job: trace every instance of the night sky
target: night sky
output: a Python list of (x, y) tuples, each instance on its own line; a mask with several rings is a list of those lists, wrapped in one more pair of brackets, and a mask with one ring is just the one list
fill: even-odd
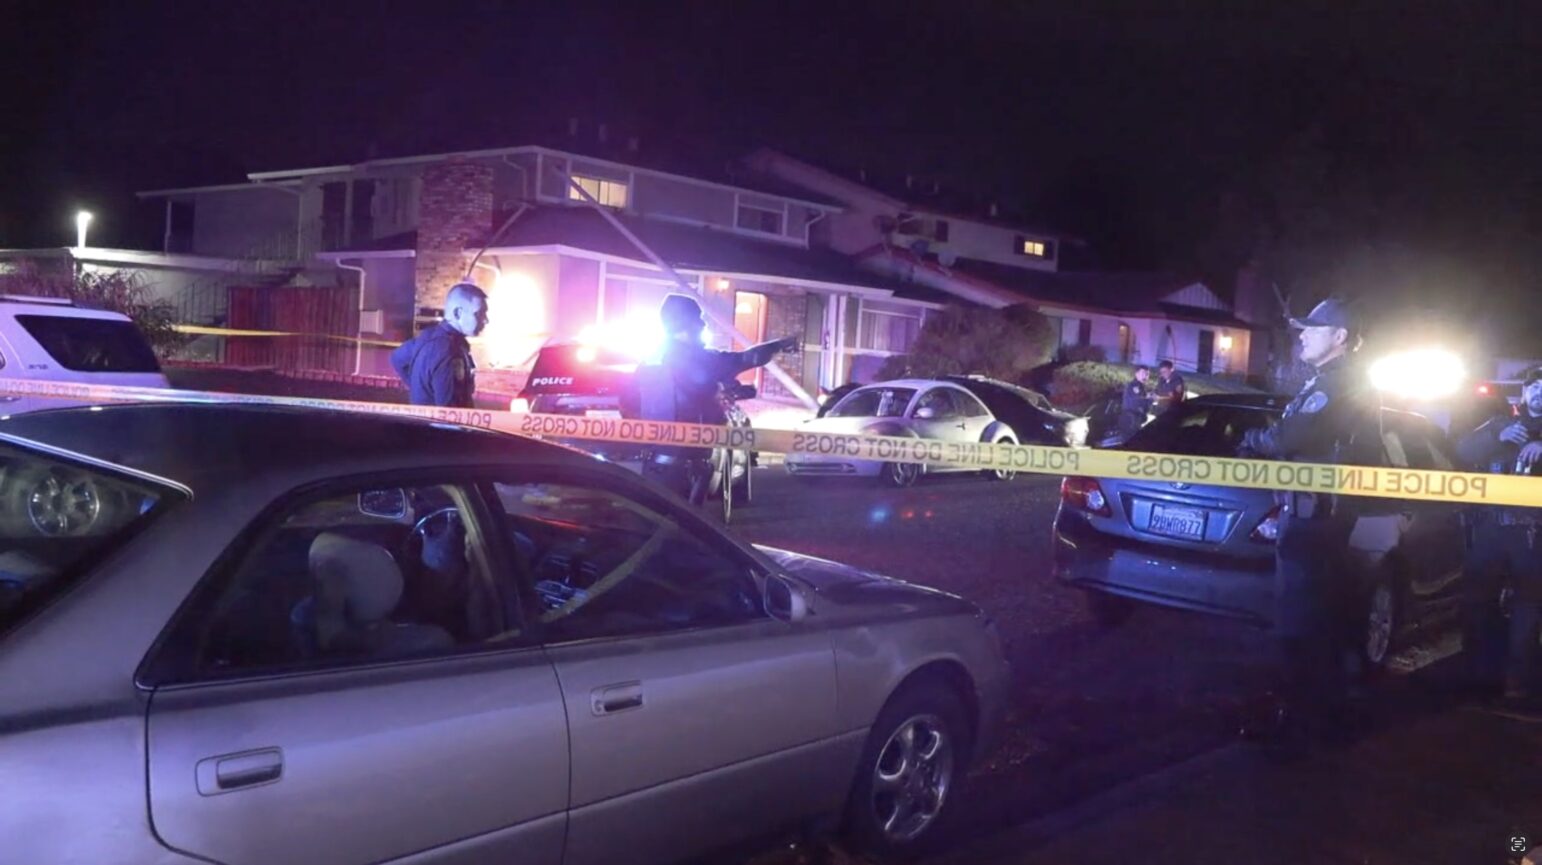
[(513, 145), (563, 132), (571, 116), (638, 137), (652, 154), (715, 164), (754, 145), (774, 145), (834, 167), (924, 176), (1001, 202), (1030, 221), (1086, 236), (1107, 266), (1228, 270), (1266, 227), (1320, 221), (1349, 244), (1395, 244), (1441, 256), (1444, 266), (1515, 294), (1536, 284), (1542, 224), (1542, 4), (1148, 3), (792, 2), (621, 3), (391, 2), (13, 3), (0, 99), (10, 101), (0, 139), (8, 179), (0, 191), (0, 248), (67, 244), (76, 207), (96, 211), (93, 244), (155, 247), (159, 236), (159, 208), (134, 203), (136, 189), (241, 181), (245, 172), (444, 150)]

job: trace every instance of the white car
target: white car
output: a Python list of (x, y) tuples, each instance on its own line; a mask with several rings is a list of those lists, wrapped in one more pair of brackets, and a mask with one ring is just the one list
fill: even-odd
[[(955, 442), (1022, 443), (1012, 427), (996, 417), (979, 399), (957, 382), (928, 379), (905, 379), (871, 384), (849, 392), (822, 417), (804, 422), (799, 430), (810, 432), (910, 437)], [(846, 455), (797, 453), (787, 455), (785, 464), (790, 474), (798, 477), (821, 476), (876, 477), (893, 486), (910, 486), (924, 473), (973, 470), (953, 467), (854, 459)], [(1007, 469), (991, 472), (996, 479), (1009, 480), (1015, 473)]]
[[(61, 382), (163, 388), (170, 386), (151, 347), (131, 319), (120, 313), (77, 306), (69, 299), (0, 295), (0, 377)], [(18, 414), (29, 411), (78, 405), (78, 401), (0, 395), (0, 414)]]

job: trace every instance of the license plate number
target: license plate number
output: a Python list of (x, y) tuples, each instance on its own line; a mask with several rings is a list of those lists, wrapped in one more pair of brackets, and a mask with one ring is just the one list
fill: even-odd
[(1206, 515), (1202, 510), (1160, 505), (1153, 505), (1148, 529), (1152, 532), (1175, 537), (1202, 541), (1205, 531)]

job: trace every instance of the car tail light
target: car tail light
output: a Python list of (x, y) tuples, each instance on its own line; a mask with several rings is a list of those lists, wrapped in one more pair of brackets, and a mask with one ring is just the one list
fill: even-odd
[(1477, 393), (1480, 395), (1490, 395), (1492, 392), (1491, 386), (1485, 383), (1483, 384), (1479, 384), (1477, 388)]
[(1272, 508), (1251, 532), (1250, 539), (1260, 543), (1276, 543), (1279, 535), (1281, 508), (1277, 505)]
[(526, 413), (530, 411), (530, 403), (527, 399), (521, 398), (514, 398), (511, 402), (509, 411), (519, 413)]
[(1096, 479), (1084, 477), (1067, 477), (1062, 480), (1061, 497), (1063, 502), (1076, 508), (1100, 516), (1112, 516), (1112, 511), (1105, 495)]

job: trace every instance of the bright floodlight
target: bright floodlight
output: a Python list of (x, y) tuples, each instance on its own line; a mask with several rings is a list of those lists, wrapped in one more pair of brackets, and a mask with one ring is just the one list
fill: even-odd
[(77, 231), (77, 248), (85, 249), (86, 245), (87, 231), (94, 216), (89, 212), (81, 210), (76, 213), (75, 220)]
[(1460, 388), (1466, 377), (1465, 365), (1454, 353), (1440, 349), (1420, 349), (1391, 354), (1376, 360), (1369, 369), (1373, 387), (1392, 395), (1410, 399), (1437, 399), (1452, 395)]

